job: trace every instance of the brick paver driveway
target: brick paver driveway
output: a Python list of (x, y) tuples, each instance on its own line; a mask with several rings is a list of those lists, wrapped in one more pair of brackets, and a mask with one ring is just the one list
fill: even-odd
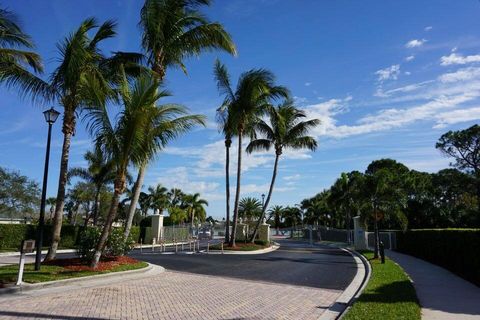
[[(0, 319), (24, 319), (28, 318), (49, 319), (317, 319), (338, 297), (343, 290), (336, 289), (306, 286), (227, 277), (166, 270), (168, 271), (152, 277), (121, 281), (102, 286), (50, 293), (40, 295), (11, 297), (6, 300), (0, 297)], [(292, 270), (270, 270), (281, 277), (283, 272), (292, 272)], [(322, 273), (322, 265), (318, 264), (316, 272)], [(342, 268), (341, 263), (336, 268)], [(222, 257), (228, 259), (227, 254)], [(296, 263), (307, 263), (303, 261)]]

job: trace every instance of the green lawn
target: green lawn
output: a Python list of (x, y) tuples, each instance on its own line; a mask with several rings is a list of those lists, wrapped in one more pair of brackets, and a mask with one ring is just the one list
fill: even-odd
[[(141, 261), (134, 264), (125, 264), (116, 266), (110, 270), (102, 271), (73, 271), (60, 266), (46, 265), (42, 265), (40, 271), (34, 271), (34, 264), (26, 264), (23, 277), (23, 281), (29, 283), (35, 283), (72, 278), (89, 276), (99, 274), (131, 270), (143, 268), (149, 265), (145, 262)], [(9, 283), (16, 282), (18, 273), (18, 265), (13, 265), (7, 266), (0, 267), (0, 283)]]
[(347, 320), (358, 319), (368, 319), (372, 320), (379, 319), (404, 319), (412, 320), (421, 319), (421, 310), (414, 287), (401, 267), (390, 260), (386, 259), (385, 264), (381, 264), (379, 260), (373, 260), (373, 252), (361, 252), (370, 261), (372, 268), (372, 272), (370, 280), (365, 289), (359, 298), (348, 312), (343, 319)]

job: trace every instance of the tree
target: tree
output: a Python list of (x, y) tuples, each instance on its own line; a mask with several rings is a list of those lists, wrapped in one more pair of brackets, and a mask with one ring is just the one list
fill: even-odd
[(182, 200), (185, 195), (181, 189), (175, 188), (171, 188), (170, 191), (169, 190), (167, 194), (169, 201), (169, 206), (172, 207), (177, 207), (181, 205), (182, 201)]
[[(108, 58), (103, 55), (99, 47), (101, 42), (115, 35), (115, 23), (109, 20), (99, 26), (94, 18), (88, 18), (81, 23), (78, 29), (58, 45), (60, 54), (60, 64), (51, 75), (50, 87), (55, 98), (64, 109), (62, 132), (64, 136), (60, 164), (60, 170), (52, 238), (52, 242), (45, 260), (51, 260), (55, 258), (60, 238), (64, 206), (66, 185), (68, 180), (68, 164), (71, 139), (74, 134), (76, 125), (76, 116), (80, 111), (85, 110), (92, 106), (103, 105), (108, 98), (113, 98), (114, 91), (110, 84), (120, 80), (120, 67), (125, 72), (139, 73), (137, 69), (133, 66), (139, 59), (138, 55), (126, 53), (117, 53), (113, 56)], [(96, 29), (94, 36), (89, 36), (90, 31)]]
[(262, 209), (262, 205), (261, 201), (255, 198), (249, 197), (245, 197), (240, 200), (239, 205), (239, 217), (245, 220), (249, 221), (253, 221), (253, 219), (258, 219), (261, 215)]
[(185, 210), (181, 208), (176, 206), (173, 206), (168, 208), (168, 210), (170, 218), (173, 223), (179, 224), (184, 222), (188, 219), (188, 215), (186, 211)]
[[(229, 77), (227, 72), (216, 72), (217, 81), (220, 91), (224, 96), (224, 100), (220, 110), (227, 110), (229, 119), (231, 119), (231, 126), (235, 128), (235, 131), (238, 137), (237, 164), (237, 177), (233, 219), (232, 232), (229, 245), (235, 246), (236, 227), (238, 216), (238, 210), (240, 195), (242, 156), (242, 140), (244, 136), (252, 136), (254, 124), (258, 122), (260, 117), (264, 115), (271, 101), (275, 99), (288, 97), (289, 92), (285, 87), (275, 85), (275, 77), (271, 72), (264, 69), (253, 69), (242, 74), (239, 78), (235, 92), (231, 87)], [(220, 68), (226, 70), (224, 66), (218, 63), (216, 69)]]
[(268, 107), (268, 114), (269, 124), (263, 120), (256, 121), (254, 128), (261, 136), (261, 138), (257, 138), (251, 141), (247, 147), (247, 153), (251, 153), (255, 151), (269, 151), (273, 146), (275, 153), (275, 158), (272, 177), (268, 193), (259, 219), (252, 235), (251, 242), (255, 239), (262, 220), (263, 220), (271, 198), (277, 174), (279, 159), (285, 149), (291, 149), (295, 150), (306, 149), (313, 151), (317, 148), (317, 143), (314, 137), (306, 135), (321, 122), (317, 119), (313, 119), (302, 121), (306, 116), (305, 112), (293, 106), (292, 100), (288, 100), (277, 107)]
[[(225, 175), (226, 209), (225, 238), (225, 242), (229, 242), (230, 234), (230, 150), (233, 136), (235, 135), (235, 128), (230, 110), (229, 109), (229, 99), (227, 98), (224, 101), (222, 106), (217, 109), (217, 120), (220, 130), (224, 136), (225, 152)], [(234, 93), (229, 91), (231, 87), (230, 82), (230, 77), (225, 66), (221, 64), (218, 58), (215, 63), (214, 72), (217, 83), (218, 90), (225, 93), (227, 97), (232, 97)]]
[(54, 197), (48, 197), (46, 200), (46, 205), (49, 205), (50, 207), (49, 212), (50, 210), (50, 215), (49, 219), (52, 220), (53, 218), (54, 213), (55, 209), (56, 198)]
[(480, 214), (480, 126), (476, 124), (464, 130), (454, 131), (449, 131), (441, 136), (439, 140), (436, 144), (436, 148), (446, 155), (454, 158), (455, 162), (450, 164), (460, 170), (473, 173), (476, 181), (476, 192), (478, 209), (478, 214)]
[[(97, 225), (99, 207), (100, 205), (100, 194), (105, 185), (113, 182), (115, 177), (114, 166), (113, 162), (107, 159), (105, 155), (98, 146), (93, 151), (89, 151), (84, 155), (84, 159), (88, 162), (88, 168), (75, 167), (70, 169), (68, 175), (70, 180), (73, 177), (79, 177), (92, 184), (95, 185), (95, 199), (92, 212), (93, 224)], [(87, 216), (87, 223), (89, 219)]]
[(290, 226), (296, 228), (296, 226), (302, 223), (302, 213), (300, 208), (296, 206), (287, 206), (283, 211), (283, 215), (285, 223), (285, 225)]
[(269, 217), (268, 221), (273, 215), (274, 221), (274, 226), (276, 230), (276, 234), (277, 236), (279, 231), (281, 220), (284, 214), (284, 209), (282, 206), (276, 205), (269, 209)]
[(208, 206), (208, 201), (204, 199), (200, 198), (199, 192), (194, 194), (188, 194), (183, 197), (183, 204), (190, 218), (191, 226), (193, 229), (195, 217), (197, 217), (200, 221), (204, 221), (206, 217), (206, 212), (204, 206)]
[(40, 198), (40, 189), (37, 182), (30, 179), (26, 176), (21, 175), (19, 172), (11, 171), (4, 168), (0, 167), (0, 214), (10, 217), (25, 218), (27, 213), (30, 217), (38, 213)]
[[(198, 9), (202, 6), (208, 6), (211, 1), (203, 0), (146, 0), (141, 10), (139, 25), (142, 31), (142, 46), (147, 58), (148, 63), (151, 69), (157, 76), (160, 83), (162, 83), (168, 67), (180, 67), (186, 74), (186, 68), (183, 62), (186, 58), (200, 55), (203, 51), (220, 50), (236, 55), (235, 46), (230, 36), (219, 23), (210, 22)], [(135, 211), (140, 194), (147, 166), (151, 159), (146, 159), (145, 163), (141, 164), (134, 187), (128, 222)], [(125, 235), (128, 235), (129, 227), (125, 227)]]
[(152, 107), (162, 95), (157, 90), (159, 81), (147, 73), (136, 78), (134, 82), (129, 82), (125, 76), (119, 91), (120, 97), (124, 107), (116, 119), (116, 123), (112, 123), (105, 105), (89, 110), (88, 115), (89, 119), (88, 126), (90, 132), (95, 138), (96, 142), (113, 162), (116, 175), (114, 183), (114, 191), (109, 211), (99, 240), (95, 248), (94, 258), (91, 263), (91, 267), (96, 267), (103, 251), (113, 222), (116, 216), (121, 194), (125, 191), (127, 171), (128, 166), (132, 164), (138, 166), (148, 159), (158, 150), (163, 130), (159, 130), (159, 135), (151, 135), (149, 128), (156, 125), (154, 121), (161, 109)]
[(163, 210), (168, 208), (169, 206), (169, 201), (167, 193), (168, 189), (164, 187), (160, 184), (159, 184), (155, 187), (150, 187), (148, 188), (151, 208), (154, 210), (154, 214), (162, 214)]
[(361, 196), (363, 200), (363, 211), (361, 215), (362, 220), (366, 222), (373, 220), (374, 230), (374, 258), (378, 258), (379, 254), (379, 231), (378, 222), (384, 219), (395, 219), (400, 223), (403, 228), (406, 228), (408, 221), (405, 216), (404, 212), (407, 200), (407, 194), (405, 184), (408, 177), (408, 168), (401, 164), (391, 159), (383, 159), (372, 162), (368, 167), (361, 183)]
[(48, 96), (49, 90), (48, 84), (36, 76), (35, 73), (39, 74), (44, 72), (41, 57), (36, 53), (31, 51), (34, 47), (32, 40), (22, 29), (15, 14), (10, 11), (4, 9), (0, 9), (0, 83), (4, 84), (8, 87), (14, 87), (19, 89), (23, 95), (31, 95), (34, 100), (38, 95), (43, 97)]

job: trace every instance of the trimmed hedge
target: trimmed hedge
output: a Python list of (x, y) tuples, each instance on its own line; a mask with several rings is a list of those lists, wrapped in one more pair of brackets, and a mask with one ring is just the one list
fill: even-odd
[[(0, 224), (0, 250), (18, 250), (23, 239), (36, 239), (36, 225), (26, 224)], [(59, 246), (62, 248), (74, 248), (79, 244), (81, 231), (86, 227), (81, 226), (63, 225), (61, 232), (61, 240)], [(52, 225), (45, 225), (44, 233), (43, 246), (46, 247), (50, 246), (52, 239)], [(140, 237), (140, 227), (136, 226), (132, 226), (131, 231), (132, 240), (138, 241)]]
[(480, 229), (426, 229), (424, 230), (413, 230), (397, 233), (397, 251), (411, 255), (443, 267), (480, 287)]

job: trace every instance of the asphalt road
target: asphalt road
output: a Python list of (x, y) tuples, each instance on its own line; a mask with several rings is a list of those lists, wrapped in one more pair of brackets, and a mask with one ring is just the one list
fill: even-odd
[(352, 280), (356, 273), (356, 265), (353, 258), (350, 254), (339, 249), (319, 245), (311, 246), (307, 243), (295, 241), (280, 240), (281, 247), (277, 250), (266, 254), (236, 255), (227, 254), (223, 255), (211, 254), (162, 254), (158, 252), (152, 253), (145, 249), (142, 254), (137, 250), (133, 251), (129, 256), (165, 267), (168, 270), (208, 275), (238, 278), (239, 279), (252, 280), (329, 289), (344, 290)]

